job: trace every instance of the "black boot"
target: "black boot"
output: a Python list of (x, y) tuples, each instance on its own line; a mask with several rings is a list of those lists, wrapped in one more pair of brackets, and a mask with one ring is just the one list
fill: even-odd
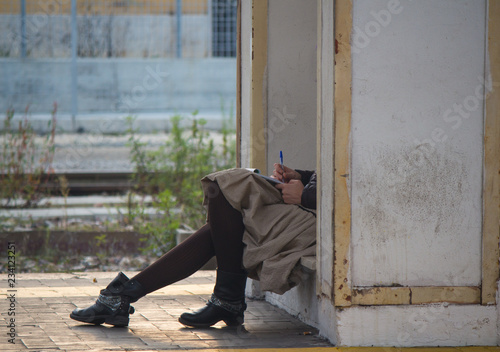
[(129, 314), (133, 314), (135, 310), (130, 304), (136, 301), (144, 295), (142, 287), (139, 282), (133, 279), (129, 280), (127, 276), (120, 272), (116, 278), (112, 280), (110, 284), (104, 289), (100, 291), (100, 295), (95, 304), (85, 309), (75, 309), (70, 315), (71, 318), (78, 321), (99, 325), (105, 323), (116, 326), (127, 326), (129, 322)]
[(187, 326), (200, 328), (209, 327), (222, 320), (229, 326), (238, 326), (244, 323), (244, 312), (247, 307), (245, 301), (245, 287), (247, 278), (247, 274), (238, 274), (220, 271), (218, 270), (214, 292), (206, 306), (193, 313), (184, 313), (179, 317), (179, 322)]

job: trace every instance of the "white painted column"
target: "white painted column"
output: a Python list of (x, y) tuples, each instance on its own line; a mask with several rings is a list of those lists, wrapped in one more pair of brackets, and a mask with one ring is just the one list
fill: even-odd
[(352, 61), (353, 65), (352, 96), (352, 262), (352, 277), (354, 286), (400, 285), (407, 286), (479, 286), (481, 281), (481, 260), (483, 117), (485, 55), (486, 1), (469, 2), (453, 0), (431, 1), (402, 1), (397, 7), (384, 0), (356, 0), (353, 9)]

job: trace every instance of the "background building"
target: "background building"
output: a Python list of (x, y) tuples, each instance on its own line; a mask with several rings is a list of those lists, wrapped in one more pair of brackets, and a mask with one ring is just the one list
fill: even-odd
[(174, 112), (190, 113), (197, 110), (205, 117), (219, 120), (223, 109), (227, 115), (234, 113), (236, 86), (236, 0), (155, 0), (121, 1), (73, 0), (13, 1), (1, 0), (0, 8), (0, 75), (5, 83), (0, 90), (0, 108), (5, 112), (9, 107), (21, 112), (28, 106), (31, 114), (50, 114), (53, 103), (57, 101), (60, 120), (73, 122), (66, 129), (81, 129), (91, 119), (121, 118), (130, 114), (139, 115), (156, 114), (156, 118), (165, 119)]

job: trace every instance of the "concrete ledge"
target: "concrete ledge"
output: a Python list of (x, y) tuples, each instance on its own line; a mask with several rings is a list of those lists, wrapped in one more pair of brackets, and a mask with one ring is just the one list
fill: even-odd
[[(90, 114), (79, 114), (73, 119), (71, 115), (66, 113), (57, 113), (57, 133), (64, 133), (73, 132), (99, 134), (122, 134), (127, 132), (128, 126), (125, 119), (129, 116), (136, 118), (132, 126), (139, 133), (146, 133), (165, 132), (171, 130), (171, 124), (170, 119), (174, 116), (179, 115), (186, 118), (181, 125), (188, 127), (192, 124), (190, 119), (193, 115), (195, 108), (191, 111), (187, 110), (180, 111), (168, 110), (156, 113), (138, 112), (127, 114), (123, 113), (97, 112)], [(225, 112), (226, 116), (219, 110), (205, 110), (197, 112), (196, 120), (202, 119), (206, 120), (205, 128), (214, 131), (220, 131), (225, 124), (228, 124), (230, 128), (235, 128), (235, 121), (229, 117), (234, 116), (234, 112)], [(51, 132), (48, 124), (51, 119), (51, 114), (29, 114), (29, 120), (34, 130), (38, 133), (45, 134)], [(25, 116), (21, 113), (15, 113), (12, 124), (13, 128), (17, 128), (18, 122)], [(0, 130), (3, 129), (3, 118), (0, 114)]]
[(302, 266), (302, 267), (311, 272), (315, 272), (316, 270), (316, 256), (305, 256), (307, 257), (302, 257), (300, 263)]
[(357, 306), (337, 310), (336, 317), (331, 317), (338, 322), (337, 341), (338, 345), (345, 346), (399, 346), (403, 347), (420, 346), (480, 346), (497, 345), (497, 310), (495, 306), (434, 304), (418, 306), (393, 306), (365, 307)]

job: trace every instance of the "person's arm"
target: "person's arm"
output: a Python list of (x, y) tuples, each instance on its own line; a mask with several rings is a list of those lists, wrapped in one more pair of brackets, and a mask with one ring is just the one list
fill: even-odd
[(285, 166), (283, 171), (280, 164), (275, 164), (275, 169), (273, 173), (273, 176), (279, 179), (283, 179), (284, 175), (288, 182), (283, 184), (276, 185), (276, 188), (281, 190), (284, 202), (288, 204), (299, 204), (307, 208), (316, 209), (316, 174), (314, 171), (296, 170), (291, 169)]
[[(301, 205), (307, 208), (314, 209), (316, 209), (317, 195), (316, 189), (317, 181), (317, 176), (316, 172), (311, 172), (309, 179), (309, 183), (305, 184), (303, 191), (302, 189), (301, 201)], [(304, 178), (301, 179), (304, 180)]]
[(295, 170), (283, 165), (276, 163), (274, 165), (274, 169), (271, 177), (273, 177), (283, 182), (287, 183), (291, 180), (301, 180), (301, 174)]
[(301, 176), (300, 179), (304, 185), (305, 186), (310, 182), (311, 178), (315, 172), (316, 171), (294, 169)]

